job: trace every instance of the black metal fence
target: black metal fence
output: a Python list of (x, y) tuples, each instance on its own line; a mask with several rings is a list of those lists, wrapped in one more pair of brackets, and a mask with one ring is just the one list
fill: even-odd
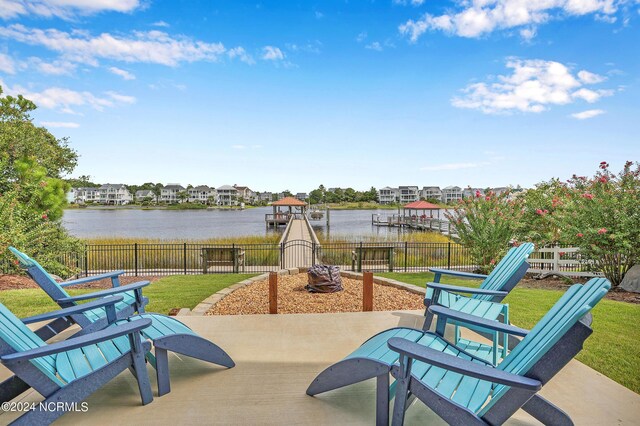
[(283, 244), (161, 244), (87, 244), (82, 252), (74, 253), (65, 253), (61, 261), (71, 268), (77, 270), (79, 276), (94, 275), (114, 270), (124, 270), (126, 275), (136, 276), (141, 275), (198, 274), (219, 273), (260, 273), (320, 263), (340, 266), (342, 270), (384, 272), (388, 271), (403, 272), (415, 272), (426, 271), (431, 267), (438, 267), (469, 271), (474, 269), (468, 250), (456, 243), (414, 243), (410, 242), (370, 243), (326, 243), (321, 245), (303, 241), (294, 241)]

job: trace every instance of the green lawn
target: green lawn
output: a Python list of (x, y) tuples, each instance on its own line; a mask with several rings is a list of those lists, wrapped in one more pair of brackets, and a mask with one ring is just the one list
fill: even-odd
[[(193, 275), (171, 276), (163, 278), (151, 284), (143, 289), (143, 294), (148, 297), (150, 301), (146, 309), (150, 312), (157, 312), (166, 314), (173, 308), (193, 308), (200, 302), (214, 293), (233, 284), (253, 276), (252, 274), (213, 274), (209, 275)], [(24, 290), (9, 290), (0, 292), (0, 301), (19, 317), (24, 317), (59, 309), (57, 305), (40, 289), (26, 289)], [(90, 292), (96, 290), (76, 290), (70, 289), (69, 293), (73, 295)]]
[[(604, 299), (592, 310), (594, 332), (587, 340), (577, 359), (635, 392), (640, 394), (640, 347), (638, 343), (640, 339), (640, 305), (613, 301)], [(563, 292), (555, 290), (544, 290), (520, 288), (516, 287), (504, 301), (510, 305), (510, 319), (513, 324), (526, 328), (532, 328), (560, 297)], [(433, 279), (433, 273), (384, 273), (379, 275), (400, 281), (424, 287), (425, 283)], [(480, 282), (470, 280), (447, 278), (441, 281), (445, 283), (477, 287)]]

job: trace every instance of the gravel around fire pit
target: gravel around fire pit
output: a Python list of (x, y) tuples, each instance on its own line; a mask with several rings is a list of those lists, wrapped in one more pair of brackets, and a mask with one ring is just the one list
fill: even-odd
[[(363, 281), (342, 277), (344, 290), (336, 293), (310, 293), (304, 288), (308, 281), (306, 274), (284, 275), (278, 276), (278, 313), (321, 313), (362, 312)], [(238, 289), (221, 300), (208, 311), (205, 315), (229, 315), (262, 314), (268, 313), (268, 280), (263, 280)], [(411, 310), (424, 309), (423, 296), (392, 287), (374, 283), (374, 310), (378, 311), (397, 310)]]

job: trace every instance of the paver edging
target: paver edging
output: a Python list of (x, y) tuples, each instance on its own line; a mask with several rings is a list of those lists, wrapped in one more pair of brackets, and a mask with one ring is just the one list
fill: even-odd
[[(200, 303), (191, 311), (180, 311), (179, 315), (183, 315), (202, 316), (221, 300), (238, 289), (256, 282), (268, 279), (270, 273), (266, 273), (244, 280), (223, 289), (213, 294), (205, 299)], [(389, 286), (408, 291), (415, 294), (425, 295), (427, 289), (414, 285), (405, 283), (392, 279), (374, 276), (374, 283)], [(294, 275), (298, 273), (305, 273), (308, 268), (291, 268), (277, 271), (278, 275)], [(340, 271), (342, 277), (363, 281), (363, 274), (351, 271)]]

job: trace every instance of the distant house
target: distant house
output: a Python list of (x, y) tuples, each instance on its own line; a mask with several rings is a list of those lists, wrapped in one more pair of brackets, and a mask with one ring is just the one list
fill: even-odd
[(167, 203), (176, 203), (180, 201), (178, 194), (184, 191), (186, 191), (184, 187), (179, 184), (175, 183), (170, 183), (161, 189), (160, 201)]
[(245, 202), (251, 203), (255, 202), (256, 198), (256, 194), (249, 188), (244, 186), (239, 186), (234, 184), (233, 186), (237, 191), (237, 196), (238, 198), (242, 198)]
[(484, 190), (480, 188), (472, 188), (468, 187), (463, 190), (463, 198), (472, 198), (476, 197), (476, 194), (481, 194), (479, 195), (484, 196)]
[(308, 198), (308, 194), (306, 193), (296, 193), (295, 198), (301, 201), (306, 201)]
[(441, 200), (445, 203), (454, 203), (460, 200), (462, 200), (463, 196), (462, 189), (456, 186), (448, 186), (442, 189), (442, 196)]
[(273, 194), (270, 192), (263, 192), (258, 195), (259, 202), (266, 202), (268, 203), (273, 201)]
[(206, 204), (210, 202), (210, 199), (213, 199), (214, 204), (216, 201), (217, 193), (215, 189), (211, 188), (206, 185), (201, 185), (187, 189), (188, 197), (188, 201), (194, 203), (199, 203)]
[(510, 190), (510, 188), (506, 187), (495, 187), (497, 188), (492, 188), (491, 191), (496, 195), (500, 195)]
[(424, 186), (420, 192), (420, 194), (421, 198), (428, 199), (437, 200), (441, 200), (442, 196), (442, 192), (439, 186)]
[(135, 199), (137, 202), (141, 202), (145, 200), (146, 199), (155, 199), (155, 195), (152, 190), (137, 190), (135, 194)]
[(402, 204), (406, 204), (414, 201), (418, 201), (420, 197), (419, 190), (417, 186), (399, 186), (398, 190), (399, 194), (399, 199), (398, 201)]
[(235, 187), (228, 185), (224, 185), (216, 189), (217, 193), (218, 201), (218, 205), (225, 206), (232, 206), (238, 204), (238, 191)]
[(393, 204), (397, 202), (398, 198), (398, 189), (393, 188), (389, 187), (385, 187), (378, 190), (378, 200), (380, 204)]
[(81, 187), (77, 188), (72, 188), (67, 194), (67, 200), (71, 203), (83, 204), (89, 202), (91, 203), (100, 201), (100, 194), (98, 188), (92, 187)]
[(123, 205), (128, 204), (133, 201), (133, 196), (124, 184), (105, 184), (98, 188), (99, 202), (103, 204), (110, 205)]

